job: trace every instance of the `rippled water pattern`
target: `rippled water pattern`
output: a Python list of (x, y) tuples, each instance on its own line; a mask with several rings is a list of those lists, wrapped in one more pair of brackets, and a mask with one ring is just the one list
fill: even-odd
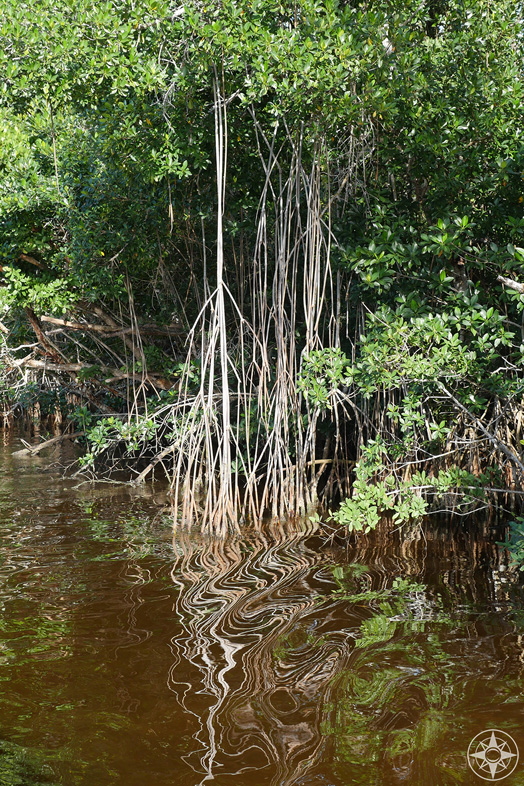
[[(47, 784), (70, 786), (195, 786), (211, 783), (221, 786), (327, 786), (408, 784), (412, 786), (483, 783), (467, 768), (466, 753), (470, 740), (483, 729), (499, 728), (514, 736), (524, 761), (524, 606), (520, 575), (508, 568), (488, 532), (469, 536), (440, 525), (424, 537), (419, 532), (389, 533), (352, 545), (327, 542), (315, 526), (289, 524), (222, 544), (172, 531), (168, 517), (161, 514), (162, 488), (132, 492), (124, 486), (79, 486), (64, 480), (52, 462), (68, 457), (59, 453), (20, 460), (11, 455), (17, 444), (5, 436), (0, 458), (0, 786)], [(524, 785), (524, 764), (502, 783)]]

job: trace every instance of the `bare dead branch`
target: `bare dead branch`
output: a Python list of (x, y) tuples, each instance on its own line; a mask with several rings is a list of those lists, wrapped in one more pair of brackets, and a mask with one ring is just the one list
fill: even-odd
[(83, 434), (83, 430), (71, 433), (66, 433), (52, 438), (36, 445), (27, 447), (14, 452), (13, 456), (35, 455), (43, 450), (51, 446), (67, 440), (71, 440), (77, 438)]
[(497, 279), (499, 281), (509, 288), (514, 290), (520, 293), (524, 293), (524, 284), (508, 278), (498, 274)]

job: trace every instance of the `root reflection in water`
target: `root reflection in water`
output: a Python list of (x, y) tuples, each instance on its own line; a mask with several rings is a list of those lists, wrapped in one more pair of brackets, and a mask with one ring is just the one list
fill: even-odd
[[(171, 575), (179, 590), (175, 609), (184, 633), (171, 641), (175, 659), (169, 677), (169, 686), (185, 710), (198, 718), (199, 730), (195, 736), (195, 749), (183, 757), (201, 777), (201, 783), (225, 776), (234, 776), (256, 769), (262, 780), (264, 768), (273, 776), (272, 783), (293, 784), (313, 768), (320, 758), (323, 740), (320, 730), (322, 709), (328, 699), (333, 676), (342, 668), (351, 648), (344, 633), (336, 632), (319, 640), (316, 634), (319, 621), (318, 603), (323, 585), (333, 586), (328, 573), (323, 573), (323, 556), (307, 547), (307, 537), (313, 534), (314, 526), (304, 524), (293, 529), (290, 525), (255, 533), (247, 540), (199, 540), (185, 533), (178, 534), (175, 541), (176, 561)], [(279, 652), (295, 631), (299, 622), (303, 642), (294, 642), (288, 658), (279, 658)], [(194, 667), (190, 681), (180, 682), (181, 661)], [(323, 603), (323, 615), (329, 615), (329, 604)]]

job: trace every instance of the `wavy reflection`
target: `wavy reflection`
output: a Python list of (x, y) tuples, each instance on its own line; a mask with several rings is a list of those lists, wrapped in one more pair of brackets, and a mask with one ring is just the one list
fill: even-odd
[[(224, 784), (244, 773), (256, 771), (256, 782), (284, 786), (323, 783), (321, 772), (331, 760), (331, 783), (402, 783), (406, 778), (423, 777), (431, 784), (444, 771), (453, 778), (462, 768), (462, 750), (455, 761), (427, 766), (435, 750), (445, 748), (456, 711), (465, 712), (465, 690), (475, 684), (476, 670), (487, 681), (494, 666), (499, 687), (501, 653), (490, 650), (490, 641), (467, 615), (487, 605), (491, 615), (509, 601), (513, 578), (501, 582), (500, 561), (488, 541), (467, 543), (438, 536), (428, 543), (417, 530), (396, 540), (390, 536), (362, 541), (352, 554), (320, 548), (314, 525), (290, 525), (252, 534), (248, 540), (202, 541), (183, 532), (175, 537), (176, 560), (171, 574), (178, 591), (174, 607), (180, 633), (170, 641), (174, 659), (167, 682), (184, 711), (193, 717), (196, 730), (191, 749), (181, 757), (199, 776), (201, 784), (214, 780)], [(506, 620), (505, 631), (497, 631), (509, 648), (510, 669), (521, 672), (517, 639)], [(479, 583), (481, 564), (488, 580)], [(430, 576), (432, 585), (419, 583)], [(438, 578), (431, 572), (438, 565)]]
[[(172, 572), (173, 580), (180, 590), (175, 608), (184, 633), (171, 641), (175, 660), (169, 676), (169, 685), (186, 711), (199, 718), (200, 729), (196, 736), (198, 747), (185, 758), (202, 777), (202, 783), (221, 775), (236, 775), (254, 769), (271, 771), (273, 783), (292, 784), (314, 767), (324, 743), (320, 730), (322, 708), (333, 674), (339, 670), (346, 651), (344, 634), (333, 634), (328, 642), (318, 644), (318, 599), (323, 583), (332, 588), (329, 571), (324, 570), (322, 555), (308, 547), (307, 538), (314, 533), (314, 525), (294, 528), (290, 526), (256, 533), (247, 541), (219, 541), (197, 542), (185, 534), (178, 536), (175, 543), (177, 558)], [(299, 621), (301, 630), (311, 631), (310, 641), (295, 642), (292, 657), (283, 661), (278, 656), (288, 637), (292, 636)], [(180, 682), (177, 676), (180, 659), (188, 660), (195, 668), (192, 681)], [(208, 706), (206, 713), (201, 713), (204, 696)]]

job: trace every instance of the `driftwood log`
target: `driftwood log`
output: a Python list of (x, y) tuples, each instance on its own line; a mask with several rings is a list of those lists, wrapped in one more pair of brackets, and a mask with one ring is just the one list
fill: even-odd
[(27, 447), (14, 452), (12, 455), (14, 456), (35, 455), (46, 448), (64, 441), (74, 439), (80, 436), (84, 433), (83, 430), (71, 433), (67, 433), (57, 436), (33, 446), (28, 445)]

